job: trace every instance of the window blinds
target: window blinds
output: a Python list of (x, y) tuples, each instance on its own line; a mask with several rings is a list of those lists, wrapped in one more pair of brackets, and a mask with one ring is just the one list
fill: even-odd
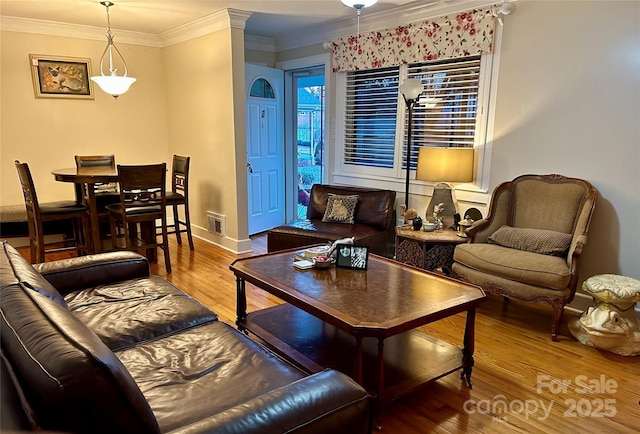
[(345, 101), (346, 106), (345, 115), (345, 136), (344, 163), (354, 165), (387, 168), (392, 168), (394, 164), (394, 156), (399, 75), (399, 67), (393, 67), (370, 70), (348, 72)]

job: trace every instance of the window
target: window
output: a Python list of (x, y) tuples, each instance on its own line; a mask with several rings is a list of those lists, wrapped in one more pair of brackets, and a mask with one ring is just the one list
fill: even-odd
[[(461, 147), (474, 148), (477, 113), (480, 70), (480, 56), (433, 63), (412, 64), (408, 66), (408, 77), (420, 79), (425, 86), (427, 98), (423, 98), (414, 108), (413, 115), (413, 143), (418, 145), (412, 148), (411, 163), (411, 169), (415, 170), (418, 151), (418, 146), (443, 147)], [(406, 134), (403, 134), (403, 150), (406, 150)], [(406, 152), (403, 152), (403, 168), (406, 168)]]
[[(343, 170), (348, 172), (381, 175), (399, 178), (404, 176), (400, 172), (406, 168), (406, 131), (408, 119), (408, 110), (398, 91), (398, 84), (406, 77), (420, 79), (425, 86), (425, 90), (414, 108), (412, 127), (413, 133), (411, 163), (411, 169), (415, 170), (419, 146), (452, 147), (474, 147), (478, 140), (478, 112), (482, 73), (480, 55), (435, 62), (419, 63), (387, 68), (345, 72), (344, 149), (341, 156)], [(377, 169), (387, 169), (384, 173)]]
[(262, 78), (258, 78), (260, 79), (255, 80), (252, 85), (250, 91), (250, 97), (258, 97), (262, 98), (275, 99), (275, 93), (273, 88), (271, 84), (266, 80)]
[(399, 79), (399, 67), (372, 70), (348, 72), (347, 77), (345, 131), (344, 163), (348, 165), (367, 166), (385, 168), (392, 168), (394, 164), (395, 143), (396, 139), (397, 98)]

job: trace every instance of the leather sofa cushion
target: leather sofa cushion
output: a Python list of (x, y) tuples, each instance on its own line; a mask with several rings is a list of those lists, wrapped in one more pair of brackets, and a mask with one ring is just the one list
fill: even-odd
[(375, 227), (381, 230), (387, 230), (393, 222), (394, 214), (395, 192), (389, 190), (371, 189), (349, 186), (342, 186), (319, 184), (314, 184), (312, 187), (309, 205), (307, 209), (307, 219), (311, 220), (315, 219), (322, 220), (326, 210), (329, 194), (342, 195), (358, 195), (358, 202), (356, 208), (354, 219), (354, 223), (358, 223)]
[(18, 284), (3, 285), (0, 301), (2, 328), (0, 333), (4, 355), (8, 358), (30, 406), (24, 412), (31, 414), (38, 426), (49, 431), (110, 433), (119, 432), (155, 433), (159, 431), (153, 414), (138, 387), (117, 357), (103, 344), (101, 340), (65, 308), (50, 298)]
[(544, 287), (556, 290), (563, 290), (567, 287), (571, 278), (571, 273), (564, 258), (555, 256), (541, 254), (509, 248), (493, 244), (477, 243), (479, 244), (461, 244), (456, 247), (454, 253), (454, 261), (476, 270), (481, 270), (486, 273), (491, 274), (522, 283)]
[[(162, 432), (166, 432), (182, 427), (241, 404), (251, 399), (307, 376), (250, 340), (224, 322), (214, 322), (124, 350), (116, 353), (133, 377), (152, 408)], [(175, 397), (180, 397), (178, 406)]]
[(42, 275), (57, 291), (64, 295), (70, 292), (103, 284), (114, 283), (135, 278), (146, 277), (150, 275), (149, 265), (146, 258), (134, 252), (126, 251), (115, 251), (104, 253), (70, 258), (37, 264), (33, 265), (33, 269)]
[(0, 279), (3, 285), (8, 285), (17, 283), (21, 283), (27, 288), (31, 290), (42, 294), (58, 303), (63, 307), (67, 307), (65, 301), (62, 295), (29, 263), (20, 254), (17, 250), (7, 243), (3, 241), (2, 245), (3, 253), (3, 261), (6, 256), (9, 267), (3, 267)]
[(298, 221), (271, 229), (268, 233), (267, 239), (269, 252), (318, 244), (324, 244), (347, 237), (354, 237), (354, 243), (369, 247), (370, 253), (384, 255), (386, 251), (388, 235), (387, 231), (382, 231), (374, 227), (358, 223), (352, 224), (326, 223), (318, 219), (308, 220)]
[(217, 315), (185, 293), (157, 275), (150, 277), (103, 285), (69, 293), (64, 297), (71, 312), (100, 337), (103, 342), (112, 350), (122, 349), (133, 345), (205, 323), (217, 320)]

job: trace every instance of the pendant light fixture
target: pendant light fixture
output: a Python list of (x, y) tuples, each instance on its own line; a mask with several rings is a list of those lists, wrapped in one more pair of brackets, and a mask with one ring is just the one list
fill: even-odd
[(349, 7), (356, 9), (357, 15), (357, 35), (359, 38), (360, 32), (359, 28), (360, 26), (360, 21), (361, 9), (374, 5), (379, 0), (341, 0), (343, 4)]
[[(106, 8), (108, 28), (107, 35), (107, 46), (102, 54), (100, 62), (100, 76), (92, 76), (91, 80), (98, 84), (103, 91), (111, 95), (116, 99), (120, 95), (126, 92), (129, 88), (137, 79), (127, 76), (127, 66), (123, 56), (114, 44), (113, 37), (110, 27), (109, 7), (115, 4), (107, 0), (99, 3)], [(116, 74), (117, 70), (114, 66), (113, 59), (114, 55), (114, 51), (121, 60), (124, 67), (124, 74), (120, 76)], [(108, 53), (109, 69), (110, 75), (105, 75), (103, 71), (103, 66), (105, 57)]]

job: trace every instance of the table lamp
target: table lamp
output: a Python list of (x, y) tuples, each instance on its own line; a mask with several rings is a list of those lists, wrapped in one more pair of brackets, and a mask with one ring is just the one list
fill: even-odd
[(446, 182), (471, 182), (473, 178), (474, 148), (419, 147), (416, 175), (416, 180), (422, 180), (440, 182), (435, 186), (431, 200), (427, 208), (426, 217), (429, 218), (432, 214), (436, 205), (443, 203), (444, 209), (442, 216), (444, 228), (454, 226), (453, 216), (457, 212), (451, 188)]

